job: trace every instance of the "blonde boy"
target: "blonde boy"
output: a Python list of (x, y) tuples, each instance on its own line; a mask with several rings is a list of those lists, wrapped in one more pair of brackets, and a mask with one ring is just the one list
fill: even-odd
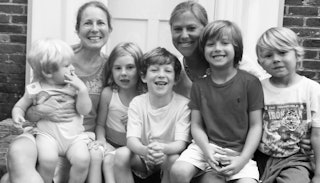
[[(261, 179), (265, 183), (281, 182), (286, 183), (316, 183), (320, 182), (320, 139), (320, 85), (314, 81), (296, 73), (297, 63), (303, 60), (303, 49), (300, 45), (297, 35), (290, 29), (282, 27), (275, 27), (269, 29), (261, 35), (256, 46), (256, 51), (260, 65), (272, 76), (262, 81), (264, 95), (263, 130), (263, 134), (261, 142), (259, 146), (260, 155), (267, 157), (266, 165), (261, 165), (262, 162), (257, 159), (261, 167), (265, 167)], [(300, 143), (303, 137), (307, 135), (311, 132), (311, 141), (315, 156), (316, 165), (313, 179), (312, 176), (312, 170), (309, 157), (304, 152), (301, 148)], [(259, 153), (257, 153), (257, 158), (259, 158)]]

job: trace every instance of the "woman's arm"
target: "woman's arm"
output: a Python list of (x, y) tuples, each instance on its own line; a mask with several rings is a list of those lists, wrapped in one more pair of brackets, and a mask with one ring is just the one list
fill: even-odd
[(26, 112), (26, 119), (32, 122), (36, 122), (40, 120), (41, 119), (45, 119), (49, 120), (53, 122), (71, 122), (72, 120), (72, 116), (73, 118), (76, 114), (75, 108), (69, 104), (68, 103), (63, 97), (50, 97), (42, 103), (40, 104), (34, 105), (28, 108)]

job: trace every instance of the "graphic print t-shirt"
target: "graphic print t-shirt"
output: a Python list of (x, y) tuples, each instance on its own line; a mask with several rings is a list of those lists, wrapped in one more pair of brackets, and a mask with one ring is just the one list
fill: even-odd
[[(311, 131), (309, 124), (313, 120), (312, 126), (319, 127), (319, 93), (319, 84), (304, 77), (297, 83), (287, 88), (276, 88), (271, 84), (269, 79), (263, 80), (262, 83), (264, 95), (264, 100), (265, 102), (263, 116), (263, 133), (261, 142), (259, 146), (260, 151), (268, 155), (275, 157), (287, 157), (300, 151), (299, 143), (304, 136)], [(311, 118), (311, 112), (315, 114)]]

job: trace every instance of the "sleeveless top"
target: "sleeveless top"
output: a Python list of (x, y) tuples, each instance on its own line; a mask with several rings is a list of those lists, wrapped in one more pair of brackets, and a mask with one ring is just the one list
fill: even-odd
[(124, 105), (121, 101), (117, 90), (113, 90), (113, 91), (110, 103), (108, 109), (108, 113), (106, 123), (106, 137), (107, 141), (116, 146), (122, 146), (126, 145), (126, 129), (125, 125), (120, 121), (122, 117), (127, 115), (128, 107)]

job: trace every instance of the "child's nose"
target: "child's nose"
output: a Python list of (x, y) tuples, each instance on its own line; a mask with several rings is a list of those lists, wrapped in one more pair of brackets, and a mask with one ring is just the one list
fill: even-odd
[(127, 70), (126, 69), (122, 69), (121, 72), (122, 75), (126, 75), (127, 74)]

